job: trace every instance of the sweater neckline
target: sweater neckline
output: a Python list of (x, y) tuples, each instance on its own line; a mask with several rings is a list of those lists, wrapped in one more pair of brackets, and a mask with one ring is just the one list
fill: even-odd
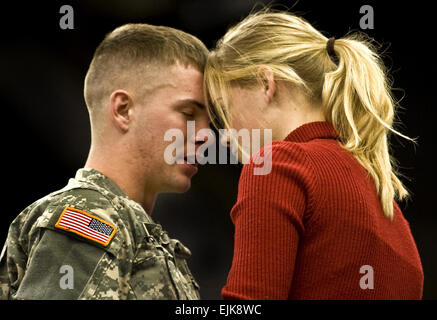
[(337, 139), (338, 135), (332, 124), (326, 121), (316, 121), (312, 122), (306, 123), (298, 127), (288, 134), (284, 140), (284, 141), (297, 142), (306, 142), (315, 139)]

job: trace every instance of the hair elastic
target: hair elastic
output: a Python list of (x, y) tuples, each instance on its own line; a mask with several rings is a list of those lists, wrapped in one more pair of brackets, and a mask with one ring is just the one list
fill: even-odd
[(334, 47), (335, 37), (330, 37), (327, 42), (326, 47), (328, 54), (332, 56), (333, 55), (335, 55)]
[(334, 47), (335, 37), (330, 37), (328, 40), (326, 45), (326, 49), (328, 53), (331, 58), (331, 60), (335, 63), (337, 63), (338, 59), (334, 50)]

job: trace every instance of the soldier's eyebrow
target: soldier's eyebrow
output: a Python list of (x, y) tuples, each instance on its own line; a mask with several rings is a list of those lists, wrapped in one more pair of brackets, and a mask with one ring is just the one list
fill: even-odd
[(203, 110), (205, 109), (205, 106), (203, 104), (196, 100), (192, 99), (182, 99), (178, 101), (179, 106), (180, 105), (186, 105), (190, 104), (195, 106), (200, 109)]

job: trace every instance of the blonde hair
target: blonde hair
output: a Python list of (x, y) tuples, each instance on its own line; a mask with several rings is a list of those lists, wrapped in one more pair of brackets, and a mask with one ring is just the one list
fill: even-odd
[(284, 80), (301, 88), (310, 98), (321, 103), (326, 121), (330, 122), (338, 133), (340, 144), (348, 151), (352, 153), (373, 179), (386, 217), (393, 219), (393, 199), (405, 199), (409, 194), (395, 172), (395, 162), (389, 153), (388, 134), (393, 133), (411, 141), (415, 140), (402, 134), (393, 128), (395, 105), (387, 75), (387, 71), (371, 40), (360, 33), (350, 34), (340, 39), (335, 40), (334, 49), (338, 65), (333, 60), (327, 50), (328, 38), (303, 19), (287, 12), (276, 12), (266, 9), (252, 14), (230, 29), (218, 42), (215, 49), (211, 51), (206, 65), (204, 82), (207, 106), (213, 125), (231, 128), (232, 120), (229, 115), (229, 88), (236, 85), (245, 86), (259, 82), (258, 71), (260, 66), (268, 66), (273, 70), (276, 80)]

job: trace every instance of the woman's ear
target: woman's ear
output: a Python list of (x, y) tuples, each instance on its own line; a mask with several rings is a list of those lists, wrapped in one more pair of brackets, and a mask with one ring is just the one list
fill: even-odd
[(112, 120), (119, 129), (123, 131), (128, 131), (131, 120), (131, 116), (132, 100), (128, 92), (124, 90), (116, 90), (111, 94), (110, 99), (110, 113)]
[(258, 70), (258, 76), (262, 84), (262, 86), (263, 92), (267, 102), (271, 103), (276, 92), (276, 85), (273, 71), (270, 67), (266, 66), (260, 66)]

